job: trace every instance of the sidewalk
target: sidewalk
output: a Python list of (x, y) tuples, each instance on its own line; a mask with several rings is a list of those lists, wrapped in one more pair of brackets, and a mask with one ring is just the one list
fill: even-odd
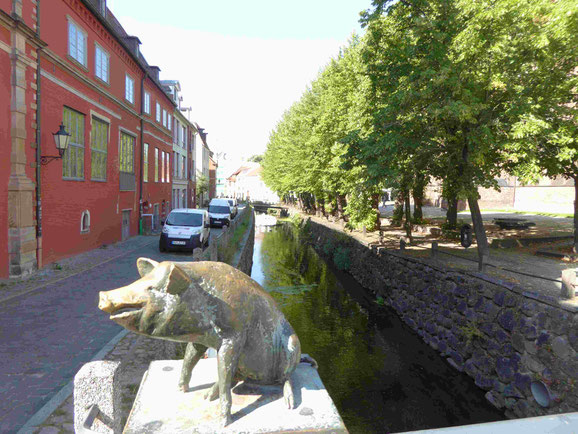
[[(427, 233), (414, 232), (414, 244), (407, 244), (404, 255), (424, 259), (438, 265), (448, 267), (480, 276), (491, 281), (495, 279), (505, 286), (521, 286), (528, 295), (546, 301), (551, 304), (557, 304), (560, 300), (561, 285), (560, 281), (562, 269), (577, 269), (578, 263), (569, 263), (532, 254), (539, 247), (491, 248), (488, 265), (484, 273), (478, 273), (478, 256), (475, 243), (468, 250), (461, 246), (459, 242), (440, 238)], [(487, 230), (489, 242), (497, 238), (528, 237), (550, 235), (571, 235), (573, 231), (573, 222), (571, 218), (556, 217), (528, 214), (518, 214), (502, 212), (481, 212)], [(393, 202), (388, 202), (385, 207), (381, 207), (383, 239), (380, 241), (379, 231), (364, 233), (360, 230), (348, 231), (344, 229), (341, 223), (314, 216), (309, 216), (315, 221), (347, 233), (365, 245), (380, 246), (393, 251), (399, 251), (400, 246), (399, 239), (406, 236), (403, 228), (394, 228), (385, 223), (386, 219), (391, 216), (393, 209)], [(497, 217), (511, 217), (522, 218), (535, 222), (536, 226), (523, 230), (500, 230), (491, 222)], [(445, 210), (433, 207), (423, 207), (424, 219), (445, 219)], [(439, 254), (436, 259), (431, 258), (431, 241), (439, 241), (439, 250), (450, 254)], [(471, 223), (469, 211), (458, 213), (458, 222)], [(578, 306), (578, 299), (562, 303), (573, 306)]]
[[(70, 277), (77, 276), (81, 280), (86, 273), (93, 273), (95, 268), (114, 261), (119, 262), (127, 257), (153, 247), (158, 241), (158, 236), (136, 236), (125, 241), (72, 256), (46, 267), (23, 279), (5, 279), (0, 281), (0, 306), (6, 309), (10, 306), (22, 306), (30, 311), (32, 316), (25, 321), (33, 321), (37, 307), (30, 304), (30, 298), (41, 296), (46, 298), (46, 308), (57, 309), (49, 300), (55, 297), (50, 295), (63, 286), (70, 286)], [(127, 406), (127, 414), (132, 404), (132, 398), (150, 361), (158, 358), (159, 351), (167, 352), (164, 342), (128, 333), (118, 342), (114, 339), (115, 344), (109, 353), (103, 357), (107, 360), (123, 360), (127, 375), (123, 376), (124, 383), (122, 392), (123, 398), (123, 405)], [(26, 434), (31, 432), (54, 433), (73, 433), (73, 400), (70, 387), (64, 386), (59, 395), (63, 399), (68, 396), (37, 429), (25, 429)], [(95, 336), (76, 336), (77, 332), (70, 330), (69, 339), (70, 345), (78, 340), (86, 348), (89, 342), (91, 346)], [(19, 369), (24, 371), (13, 375), (23, 377), (37, 375), (42, 381), (45, 377), (40, 371), (27, 375), (27, 364), (11, 368), (15, 373)], [(53, 407), (46, 405), (38, 414), (44, 414), (51, 411)], [(3, 324), (7, 328), (13, 318), (4, 318)], [(30, 334), (27, 323), (22, 323), (22, 328), (26, 330), (26, 335)], [(49, 359), (45, 363), (58, 365), (57, 361)], [(51, 340), (46, 345), (61, 345)], [(12, 351), (9, 342), (6, 351)], [(50, 324), (48, 328), (55, 328), (56, 324)], [(59, 402), (55, 395), (55, 404)], [(11, 399), (9, 394), (4, 398)], [(92, 317), (85, 320), (92, 321)]]
[[(121, 361), (122, 367), (122, 377), (121, 402), (123, 419), (121, 423), (124, 427), (143, 376), (151, 361), (161, 359), (174, 359), (175, 355), (170, 346), (163, 341), (137, 335), (133, 333), (129, 333), (117, 343), (112, 351), (105, 356), (102, 360), (110, 360)], [(46, 418), (44, 422), (30, 434), (74, 434), (74, 398), (72, 392), (64, 402)]]
[(13, 298), (39, 290), (48, 285), (87, 270), (103, 263), (111, 261), (131, 251), (140, 249), (154, 242), (158, 242), (158, 235), (150, 236), (139, 235), (122, 242), (118, 242), (114, 244), (108, 245), (76, 255), (48, 265), (29, 276), (21, 279), (0, 279), (0, 303), (7, 301)]

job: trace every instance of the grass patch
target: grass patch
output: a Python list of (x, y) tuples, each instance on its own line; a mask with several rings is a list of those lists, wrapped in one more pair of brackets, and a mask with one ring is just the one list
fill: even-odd
[(246, 232), (249, 226), (250, 219), (248, 213), (245, 218), (236, 228), (233, 234), (229, 239), (229, 243), (225, 246), (220, 244), (218, 248), (218, 256), (219, 260), (230, 264), (232, 261), (239, 248), (240, 243)]

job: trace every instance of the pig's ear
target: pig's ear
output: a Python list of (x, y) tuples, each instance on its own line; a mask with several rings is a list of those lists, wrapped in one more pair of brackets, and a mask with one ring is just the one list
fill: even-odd
[(190, 285), (191, 281), (189, 277), (180, 267), (173, 263), (171, 264), (169, 274), (167, 279), (166, 288), (166, 292), (170, 294), (179, 295), (186, 291)]
[(140, 276), (143, 277), (146, 275), (151, 271), (157, 266), (158, 266), (158, 262), (148, 258), (147, 258), (142, 257), (137, 259), (137, 266)]

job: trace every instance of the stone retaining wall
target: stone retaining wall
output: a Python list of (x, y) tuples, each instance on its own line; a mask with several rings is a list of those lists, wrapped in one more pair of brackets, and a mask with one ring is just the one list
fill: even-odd
[[(435, 266), (428, 260), (405, 257), (396, 252), (373, 249), (346, 235), (309, 220), (303, 231), (306, 238), (322, 256), (333, 261), (337, 267), (346, 270), (354, 276), (359, 283), (373, 292), (378, 302), (391, 306), (409, 326), (456, 369), (469, 375), (479, 387), (487, 391), (486, 398), (509, 417), (524, 417), (578, 411), (578, 333), (578, 313), (569, 305), (562, 306), (554, 299), (537, 299), (536, 295), (514, 285), (480, 274), (476, 276)], [(537, 400), (548, 406), (540, 406)]]
[(249, 210), (249, 229), (243, 238), (236, 254), (230, 264), (250, 276), (253, 262), (252, 258), (253, 258), (255, 235), (255, 215), (253, 210)]

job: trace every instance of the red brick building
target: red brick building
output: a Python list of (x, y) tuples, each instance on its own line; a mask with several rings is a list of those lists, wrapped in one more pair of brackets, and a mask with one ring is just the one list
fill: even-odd
[[(156, 223), (170, 208), (171, 189), (172, 119), (176, 105), (159, 83), (159, 68), (149, 66), (139, 50), (140, 41), (135, 37), (129, 36), (107, 8), (105, 0), (53, 0), (40, 6), (36, 0), (0, 0), (0, 153), (0, 271), (0, 277), (24, 275), (43, 265), (77, 253), (121, 240), (138, 233), (142, 213), (156, 215)], [(47, 159), (41, 157), (58, 155), (53, 136), (62, 122), (71, 135), (68, 148), (61, 159)]]

